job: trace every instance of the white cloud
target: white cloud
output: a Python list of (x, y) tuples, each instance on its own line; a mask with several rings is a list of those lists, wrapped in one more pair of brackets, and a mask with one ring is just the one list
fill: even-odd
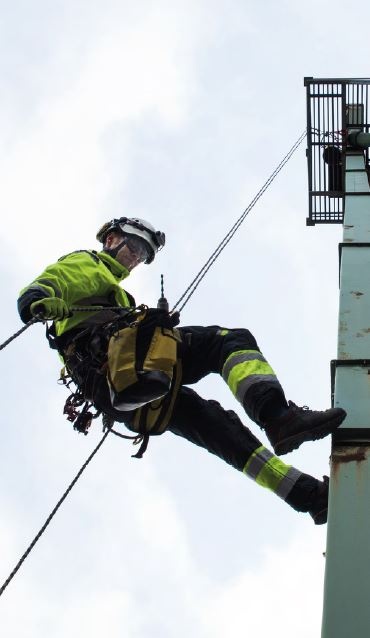
[[(318, 534), (317, 529), (310, 532), (305, 532), (304, 537), (295, 539), (282, 549), (266, 548), (263, 561), (256, 570), (246, 571), (234, 580), (224, 585), (205, 606), (204, 615), (204, 623), (212, 638), (224, 638), (231, 635), (296, 636), (303, 638), (311, 638), (320, 634), (322, 601), (322, 592), (324, 561), (323, 555), (324, 547), (322, 534)], [(254, 552), (246, 541), (245, 552)]]
[[(12, 219), (28, 242), (22, 242), (21, 259), (28, 260), (35, 250), (43, 247), (44, 257), (48, 257), (48, 248), (44, 241), (53, 230), (53, 250), (64, 249), (73, 242), (86, 241), (86, 220), (104, 220), (108, 212), (104, 212), (105, 201), (113, 187), (124, 191), (128, 168), (131, 138), (129, 128), (146, 116), (153, 114), (168, 127), (179, 127), (188, 113), (193, 89), (192, 80), (193, 50), (196, 29), (188, 40), (181, 35), (181, 21), (184, 14), (169, 10), (164, 21), (158, 7), (142, 12), (133, 22), (118, 21), (95, 40), (90, 40), (88, 52), (81, 52), (74, 61), (74, 72), (70, 77), (64, 72), (59, 90), (43, 95), (32, 121), (32, 126), (18, 136), (16, 126), (13, 131), (13, 139), (0, 164), (3, 178), (1, 206), (7, 220)], [(120, 140), (119, 166), (112, 166), (109, 161), (109, 150), (105, 141), (117, 132)], [(5, 241), (8, 235), (9, 224), (0, 229)], [(58, 72), (59, 61), (57, 57), (54, 71)]]
[[(26, 281), (62, 253), (93, 244), (94, 228), (124, 207), (144, 211), (168, 232), (168, 244), (152, 268), (135, 271), (128, 285), (140, 301), (155, 301), (159, 295), (159, 274), (165, 266), (166, 293), (173, 302), (269, 174), (305, 123), (303, 77), (309, 64), (320, 74), (331, 59), (349, 54), (341, 42), (327, 42), (327, 56), (322, 55), (324, 40), (301, 19), (304, 9), (288, 6), (283, 18), (278, 5), (257, 8), (253, 2), (117, 2), (109, 0), (105, 4), (63, 1), (55, 15), (45, 2), (32, 3), (33, 21), (21, 11), (14, 22), (23, 35), (22, 48), (9, 27), (6, 84), (10, 89), (1, 105), (0, 134), (2, 141), (0, 205), (3, 266), (3, 329), (14, 324), (16, 291), (5, 288), (9, 281)], [(223, 638), (234, 633), (310, 637), (320, 633), (324, 532), (314, 528), (309, 518), (294, 513), (213, 457), (170, 436), (152, 443), (143, 462), (130, 461), (131, 448), (113, 440), (92, 464), (2, 599), (2, 625), (10, 638), (76, 636), (106, 633), (112, 636)], [(284, 170), (198, 290), (183, 315), (183, 322), (251, 327), (294, 397), (328, 403), (328, 360), (336, 329), (333, 319), (337, 280), (333, 283), (336, 230), (305, 229), (306, 203), (305, 160), (302, 153)], [(12, 344), (3, 359), (4, 427), (1, 452), (3, 513), (1, 530), (2, 572), (10, 568), (92, 446), (97, 432), (84, 445), (61, 414), (64, 393), (54, 391), (58, 365), (46, 351), (41, 328), (34, 328)], [(289, 460), (307, 471), (327, 471), (328, 441), (305, 446)], [(219, 398), (228, 407), (236, 408), (233, 396), (210, 377), (202, 385), (202, 395)]]
[(138, 635), (138, 629), (140, 625), (140, 609), (135, 605), (131, 595), (128, 591), (116, 591), (111, 589), (107, 592), (91, 595), (87, 593), (80, 598), (73, 601), (66, 609), (60, 610), (60, 620), (52, 633), (55, 638), (63, 638), (67, 635), (73, 638), (81, 638), (81, 636), (88, 636), (92, 638), (98, 638), (103, 635), (108, 635), (112, 638), (119, 638), (124, 635), (130, 638)]

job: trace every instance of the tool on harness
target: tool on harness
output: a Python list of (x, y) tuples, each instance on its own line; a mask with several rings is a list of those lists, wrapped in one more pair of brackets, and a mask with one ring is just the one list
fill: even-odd
[(67, 415), (67, 420), (73, 423), (74, 430), (87, 435), (93, 419), (95, 419), (100, 416), (101, 411), (97, 410), (94, 414), (88, 410), (94, 405), (86, 399), (80, 389), (78, 388), (73, 393), (70, 386), (73, 381), (71, 377), (67, 375), (64, 367), (61, 372), (61, 376), (59, 380), (61, 382), (69, 389), (71, 393), (65, 402), (63, 414)]
[[(93, 419), (97, 418), (102, 413), (98, 411), (94, 414), (88, 410), (93, 405), (87, 401), (82, 400), (82, 403), (79, 402), (78, 393), (72, 395), (66, 402), (63, 412), (68, 414), (67, 419), (73, 423), (73, 429), (86, 435), (91, 425)], [(80, 406), (83, 402), (84, 405), (81, 411), (76, 410), (76, 406)]]
[(164, 311), (169, 312), (169, 305), (167, 300), (164, 295), (164, 277), (162, 273), (161, 276), (161, 295), (157, 303), (157, 308)]
[(169, 314), (171, 318), (172, 325), (175, 326), (180, 322), (180, 311), (173, 311), (170, 314), (168, 301), (164, 295), (164, 277), (161, 273), (161, 295), (157, 303), (157, 309), (161, 310)]

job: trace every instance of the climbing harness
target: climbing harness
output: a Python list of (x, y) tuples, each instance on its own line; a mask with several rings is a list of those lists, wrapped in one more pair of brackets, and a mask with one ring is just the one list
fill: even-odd
[[(148, 419), (157, 418), (149, 412), (148, 406), (144, 405), (136, 411), (137, 426), (140, 433), (134, 436), (124, 435), (113, 429), (114, 419), (103, 413), (103, 437), (85, 462), (68, 487), (8, 577), (0, 588), (0, 596), (1, 596), (22, 565), (68, 495), (86, 468), (105, 441), (109, 433), (113, 433), (121, 438), (133, 440), (134, 444), (140, 444), (139, 452), (134, 457), (141, 458), (148, 444), (149, 436), (148, 431), (140, 432), (143, 422), (149, 423)], [(306, 131), (304, 131), (279, 164), (213, 252), (178, 300), (171, 311), (171, 315), (180, 313), (191, 297), (208, 271), (237, 231), (254, 206), (303, 141), (306, 135)], [(98, 411), (94, 414), (89, 411), (93, 404), (85, 399), (78, 389), (66, 402), (65, 412), (67, 419), (74, 423), (74, 428), (86, 434), (93, 419), (97, 418), (102, 413)], [(34, 317), (27, 324), (0, 345), (0, 351), (33, 324), (44, 320), (40, 317)], [(102, 306), (70, 308), (72, 312), (94, 312), (107, 309)], [(181, 383), (181, 361), (179, 369), (175, 368), (175, 373), (173, 384), (178, 388)], [(162, 275), (161, 286), (161, 301), (165, 310), (167, 301), (164, 296)], [(158, 399), (156, 409), (159, 414), (163, 408), (164, 400)], [(176, 394), (173, 392), (166, 420), (172, 409)], [(122, 307), (109, 307), (110, 310), (118, 310), (122, 311)], [(167, 422), (159, 426), (165, 429)], [(157, 425), (154, 419), (154, 430)], [(65, 383), (69, 388), (69, 381)], [(134, 308), (133, 312), (138, 309)]]
[(64, 412), (77, 430), (86, 434), (93, 418), (97, 418), (89, 410), (93, 405), (101, 412), (116, 415), (118, 421), (123, 420), (127, 426), (141, 434), (163, 432), (157, 419), (141, 419), (138, 424), (135, 419), (129, 426), (126, 421), (130, 419), (130, 413), (148, 404), (152, 404), (173, 392), (175, 372), (178, 356), (177, 347), (181, 340), (180, 333), (174, 326), (178, 321), (177, 312), (171, 317), (161, 308), (152, 308), (142, 305), (123, 313), (110, 322), (82, 330), (66, 341), (47, 330), (47, 334), (50, 346), (58, 350), (65, 363), (59, 381), (71, 391), (71, 382), (78, 388), (66, 401)]

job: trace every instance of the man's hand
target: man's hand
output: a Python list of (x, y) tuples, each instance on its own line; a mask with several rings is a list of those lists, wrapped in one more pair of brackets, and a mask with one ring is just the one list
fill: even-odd
[(71, 316), (71, 314), (67, 305), (63, 299), (56, 297), (49, 297), (33, 302), (30, 307), (30, 313), (35, 317), (41, 316), (40, 317), (45, 320), (61, 320)]

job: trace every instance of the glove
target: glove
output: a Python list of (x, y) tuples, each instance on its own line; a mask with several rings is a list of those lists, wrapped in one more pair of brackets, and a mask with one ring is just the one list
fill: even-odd
[(48, 297), (43, 299), (33, 302), (30, 307), (30, 311), (33, 317), (40, 316), (45, 320), (61, 320), (71, 316), (71, 314), (67, 305), (63, 299), (56, 297)]

